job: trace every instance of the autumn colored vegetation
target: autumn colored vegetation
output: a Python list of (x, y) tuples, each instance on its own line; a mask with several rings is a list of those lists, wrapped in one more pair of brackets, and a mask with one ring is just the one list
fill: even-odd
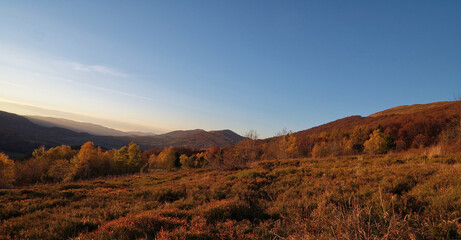
[(243, 169), (230, 169), (192, 168), (175, 171), (156, 170), (149, 173), (87, 180), (81, 180), (58, 184), (41, 184), (19, 188), (0, 190), (0, 239), (65, 239), (77, 237), (81, 239), (308, 239), (458, 239), (461, 235), (461, 157), (457, 155), (433, 156), (405, 154), (395, 155), (339, 157), (319, 159), (269, 160), (253, 162)]
[(236, 145), (222, 148), (194, 149), (183, 147), (171, 147), (141, 151), (138, 145), (132, 143), (119, 149), (103, 149), (89, 142), (79, 147), (62, 146), (46, 149), (42, 147), (35, 150), (29, 159), (11, 161), (7, 155), (0, 153), (0, 239), (290, 239), (461, 239), (461, 114), (459, 102), (448, 102), (427, 107), (418, 106), (418, 112), (410, 108), (399, 108), (390, 115), (382, 113), (371, 117), (351, 117), (298, 133), (286, 132), (270, 139), (258, 140), (256, 132), (252, 131)]

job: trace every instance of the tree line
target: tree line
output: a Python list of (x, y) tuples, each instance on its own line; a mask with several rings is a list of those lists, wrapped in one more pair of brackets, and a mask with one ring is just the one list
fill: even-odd
[(192, 149), (184, 147), (170, 147), (166, 148), (161, 151), (154, 149), (147, 151), (141, 151), (139, 146), (131, 141), (128, 146), (124, 146), (118, 149), (103, 150), (101, 147), (95, 146), (93, 142), (86, 142), (77, 150), (65, 145), (55, 147), (47, 149), (43, 146), (34, 150), (31, 158), (21, 161), (22, 160), (13, 161), (5, 153), (0, 153), (0, 188), (25, 185), (39, 183), (52, 183), (82, 180), (113, 175), (121, 175), (147, 172), (156, 169), (164, 169), (168, 170), (198, 168), (208, 166), (210, 162), (215, 164), (223, 153), (219, 147), (214, 147), (204, 150)]

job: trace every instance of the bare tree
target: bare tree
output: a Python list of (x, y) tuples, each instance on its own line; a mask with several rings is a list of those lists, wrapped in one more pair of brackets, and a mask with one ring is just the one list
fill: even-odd
[(259, 135), (258, 134), (255, 130), (251, 129), (244, 135), (245, 137), (246, 138), (237, 144), (237, 148), (240, 152), (239, 156), (246, 162), (256, 160), (257, 156), (256, 141), (257, 140)]
[(288, 134), (292, 131), (288, 131), (286, 127), (283, 128), (283, 129), (277, 132), (274, 136), (277, 137), (283, 136)]
[(257, 140), (259, 136), (256, 130), (251, 129), (251, 130), (248, 131), (244, 136), (249, 139), (253, 140)]

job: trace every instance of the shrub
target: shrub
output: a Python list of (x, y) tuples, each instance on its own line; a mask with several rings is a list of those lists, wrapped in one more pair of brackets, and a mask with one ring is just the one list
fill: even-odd
[(397, 178), (394, 183), (392, 188), (390, 190), (391, 193), (395, 194), (400, 195), (405, 192), (407, 192), (413, 188), (417, 183), (413, 176), (409, 175), (406, 176)]
[(323, 142), (317, 143), (315, 144), (312, 150), (312, 156), (315, 158), (320, 158), (330, 156), (339, 156), (343, 154), (343, 148), (340, 143), (339, 143), (335, 141), (326, 142), (322, 141)]
[(71, 166), (69, 161), (68, 160), (60, 159), (62, 160), (57, 160), (53, 162), (47, 172), (47, 176), (50, 181), (59, 182), (63, 181), (70, 173), (71, 171)]
[(251, 169), (246, 169), (248, 170), (243, 170), (238, 172), (235, 176), (238, 179), (248, 178), (252, 178), (265, 177), (266, 172), (264, 171), (257, 170)]
[(34, 158), (29, 159), (23, 162), (18, 162), (15, 164), (15, 168), (16, 184), (19, 185), (33, 184), (41, 181), (42, 177), (46, 172), (48, 168), (47, 163)]
[(159, 232), (173, 229), (186, 224), (185, 220), (181, 220), (177, 218), (164, 217), (156, 213), (149, 212), (145, 212), (134, 216), (123, 217), (100, 226), (97, 231), (91, 233), (86, 235), (81, 235), (79, 239), (121, 239), (119, 240), (128, 239), (156, 239), (156, 236)]
[(200, 168), (205, 166), (208, 165), (208, 162), (206, 158), (206, 153), (205, 153), (201, 152), (203, 153), (198, 153), (189, 157), (188, 157), (184, 154), (181, 155), (179, 159), (180, 159), (180, 161), (181, 167), (186, 168)]
[(260, 207), (256, 206), (251, 206), (251, 208), (249, 204), (243, 202), (237, 201), (222, 200), (222, 201), (217, 202), (217, 204), (209, 206), (203, 214), (208, 224), (214, 224), (217, 222), (222, 222), (228, 220), (232, 220), (241, 221), (245, 219), (252, 221), (261, 220), (268, 218), (268, 216)]
[(0, 153), (0, 188), (4, 188), (11, 187), (15, 179), (14, 162), (10, 160), (8, 156), (3, 153)]
[(324, 142), (319, 142), (315, 144), (312, 150), (312, 155), (314, 158), (318, 158), (327, 156), (328, 153), (326, 147), (326, 143)]
[(155, 200), (163, 203), (168, 202), (173, 202), (185, 197), (186, 197), (186, 188), (183, 186), (178, 189), (166, 188), (162, 188), (152, 193), (153, 200)]

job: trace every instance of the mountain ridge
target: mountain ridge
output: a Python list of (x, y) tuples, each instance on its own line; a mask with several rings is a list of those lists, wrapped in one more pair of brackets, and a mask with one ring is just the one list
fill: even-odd
[(87, 122), (83, 122), (62, 118), (49, 117), (34, 115), (25, 115), (24, 117), (36, 124), (47, 127), (58, 127), (67, 129), (71, 130), (75, 132), (83, 132), (88, 133), (93, 135), (106, 136), (153, 136), (157, 134), (147, 132), (135, 131), (122, 131), (97, 124)]
[(78, 146), (88, 141), (92, 141), (97, 145), (106, 148), (118, 148), (132, 141), (139, 145), (144, 150), (155, 148), (161, 149), (168, 146), (183, 146), (193, 148), (206, 148), (214, 146), (222, 147), (234, 144), (244, 138), (234, 132), (230, 137), (220, 131), (215, 131), (211, 133), (204, 130), (199, 131), (189, 130), (180, 131), (185, 135), (181, 137), (161, 136), (98, 136), (83, 132), (76, 132), (65, 128), (41, 126), (31, 121), (25, 117), (11, 113), (0, 111), (0, 151), (26, 156), (31, 154), (33, 150), (40, 146), (52, 147), (64, 144), (72, 146)]

